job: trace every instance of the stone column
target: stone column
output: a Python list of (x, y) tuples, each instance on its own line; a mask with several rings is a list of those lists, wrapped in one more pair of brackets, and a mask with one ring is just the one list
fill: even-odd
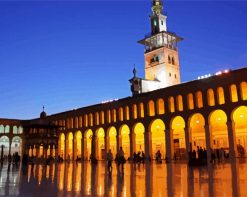
[(166, 153), (167, 161), (170, 162), (172, 160), (174, 152), (173, 140), (172, 131), (173, 133), (172, 129), (167, 129), (165, 130), (166, 138)]
[(129, 134), (130, 136), (130, 158), (133, 159), (133, 155), (135, 151), (135, 135), (136, 135), (134, 132)]
[(72, 160), (76, 160), (77, 156), (77, 142), (76, 135), (74, 135), (73, 144), (73, 149)]
[(91, 148), (91, 153), (95, 158), (96, 154), (94, 153), (96, 153), (95, 146), (96, 140), (96, 136), (94, 135), (92, 135)]
[(188, 162), (189, 160), (189, 152), (191, 151), (190, 142), (190, 134), (191, 136), (190, 128), (186, 127), (185, 129), (184, 127), (185, 136), (186, 150), (186, 158)]
[(211, 150), (212, 152), (211, 148), (212, 144), (212, 139), (211, 130), (209, 125), (206, 125), (204, 126), (205, 130), (206, 143), (207, 155), (207, 162), (209, 163), (211, 159)]
[(233, 124), (230, 120), (229, 122), (227, 122), (228, 133), (229, 147), (229, 154), (230, 158), (232, 161), (235, 160), (236, 154), (236, 147), (235, 132), (235, 127), (234, 122)]
[(150, 157), (152, 160), (152, 138), (151, 140), (152, 136), (150, 135), (152, 135), (150, 131), (144, 133), (145, 150), (146, 160), (149, 160)]

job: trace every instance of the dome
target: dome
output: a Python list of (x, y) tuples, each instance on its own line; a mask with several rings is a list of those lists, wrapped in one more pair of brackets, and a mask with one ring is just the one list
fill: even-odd
[(43, 119), (47, 118), (45, 117), (47, 116), (45, 110), (44, 112), (44, 107), (43, 105), (43, 110), (40, 114), (40, 118)]

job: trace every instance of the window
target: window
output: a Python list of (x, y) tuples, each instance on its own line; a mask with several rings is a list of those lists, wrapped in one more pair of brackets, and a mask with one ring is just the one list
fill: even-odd
[(169, 73), (170, 78), (171, 77), (171, 73)]
[(190, 93), (187, 95), (187, 99), (188, 109), (192, 110), (193, 108), (194, 110), (194, 104), (193, 95), (194, 94)]
[(154, 101), (150, 100), (148, 103), (148, 115), (150, 116), (154, 116), (155, 114), (155, 108)]
[(176, 80), (177, 75), (176, 77), (176, 74), (174, 76)]
[(213, 89), (208, 89), (207, 93), (208, 105), (210, 106), (214, 106), (215, 104), (214, 92)]
[(159, 115), (162, 114), (166, 113), (165, 112), (164, 104), (164, 100), (160, 98), (160, 100), (159, 98), (156, 102), (156, 110)]
[(163, 25), (163, 20), (161, 20), (161, 25)]

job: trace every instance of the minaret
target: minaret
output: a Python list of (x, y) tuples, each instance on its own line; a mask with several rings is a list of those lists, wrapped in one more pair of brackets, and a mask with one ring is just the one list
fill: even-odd
[[(169, 86), (175, 85), (180, 83), (180, 69), (178, 52), (177, 43), (183, 39), (174, 33), (167, 30), (167, 26), (166, 22), (167, 16), (163, 12), (163, 4), (161, 0), (152, 0), (152, 13), (150, 17), (151, 27), (151, 33), (145, 36), (145, 38), (137, 42), (145, 45), (145, 51), (144, 55), (145, 61), (145, 79), (147, 80), (156, 81), (160, 82), (159, 88), (163, 88)], [(157, 85), (156, 87), (153, 89), (157, 89)]]

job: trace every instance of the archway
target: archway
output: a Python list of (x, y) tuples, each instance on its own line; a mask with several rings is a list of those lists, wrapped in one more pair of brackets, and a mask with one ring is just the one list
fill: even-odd
[(21, 137), (17, 136), (16, 136), (14, 137), (13, 137), (11, 145), (11, 155), (16, 154), (18, 154), (20, 157), (22, 154), (22, 141)]
[(185, 134), (184, 130), (185, 126), (185, 122), (184, 119), (180, 116), (176, 116), (171, 122), (171, 126), (172, 130), (171, 135), (172, 136), (171, 139), (173, 139), (171, 145), (173, 145), (172, 150), (173, 150), (172, 154), (173, 154), (174, 159), (185, 159), (186, 157), (186, 151)]
[(232, 112), (232, 122), (234, 122), (234, 129), (236, 140), (238, 155), (238, 156), (242, 156), (246, 155), (247, 145), (247, 108), (246, 106), (241, 106), (237, 108)]
[(66, 138), (67, 143), (66, 148), (66, 152), (67, 156), (66, 154), (67, 159), (71, 160), (73, 156), (73, 133), (71, 132), (70, 131), (67, 135), (67, 140)]
[(189, 119), (189, 124), (188, 122), (189, 127), (190, 145), (190, 151), (194, 151), (193, 150), (197, 151), (197, 147), (199, 147), (206, 148), (206, 144), (205, 129), (205, 120), (201, 113), (195, 113), (197, 114), (193, 114)]
[(111, 127), (109, 128), (107, 134), (108, 132), (108, 138), (109, 142), (108, 146), (108, 150), (111, 149), (111, 151), (114, 157), (116, 156), (117, 150), (117, 139), (116, 141), (117, 132), (115, 127)]
[(99, 160), (104, 160), (105, 158), (105, 133), (103, 128), (99, 128), (98, 130), (97, 128), (96, 134), (97, 138), (96, 143), (96, 158)]
[(152, 158), (155, 159), (155, 155), (157, 151), (160, 151), (163, 159), (164, 157), (165, 159), (166, 153), (165, 135), (165, 126), (164, 122), (160, 119), (156, 119), (151, 122), (149, 126), (149, 131), (151, 131), (152, 139)]
[(85, 159), (89, 160), (90, 158), (92, 146), (92, 141), (93, 133), (91, 129), (88, 129), (86, 132), (86, 134), (84, 140), (84, 151)]
[(145, 152), (145, 148), (144, 137), (145, 128), (143, 124), (141, 123), (136, 123), (133, 128), (134, 139), (133, 142), (134, 140), (134, 150), (132, 150), (136, 152), (143, 151)]
[(77, 131), (75, 135), (75, 139), (74, 141), (75, 145), (74, 148), (75, 146), (74, 155), (75, 155), (74, 158), (81, 158), (82, 154), (81, 153), (82, 139), (82, 135), (81, 131)]
[(65, 134), (63, 133), (61, 133), (59, 137), (58, 146), (58, 155), (64, 159), (65, 159)]
[(211, 138), (211, 148), (215, 149), (219, 149), (223, 148), (226, 152), (229, 152), (229, 148), (228, 133), (227, 124), (226, 126), (227, 121), (227, 117), (225, 112), (221, 110), (214, 110), (209, 116), (209, 122)]
[(130, 139), (129, 134), (130, 136), (130, 131), (129, 127), (125, 124), (121, 126), (119, 130), (120, 136), (120, 146), (122, 146), (124, 153), (126, 158), (129, 158), (130, 156)]
[(0, 156), (1, 158), (2, 148), (3, 146), (3, 156), (7, 156), (9, 153), (9, 142), (10, 144), (9, 139), (7, 136), (2, 136), (0, 139)]

